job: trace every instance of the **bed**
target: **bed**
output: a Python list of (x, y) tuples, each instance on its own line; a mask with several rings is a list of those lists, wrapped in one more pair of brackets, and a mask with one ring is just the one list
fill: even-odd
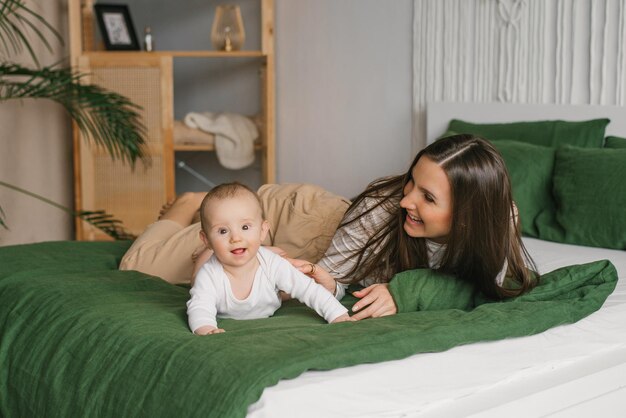
[[(420, 354), (401, 360), (322, 372), (308, 372), (293, 380), (287, 380), (265, 390), (262, 397), (251, 409), (251, 417), (288, 416), (286, 412), (297, 407), (304, 411), (302, 416), (441, 417), (490, 417), (513, 416), (536, 417), (553, 416), (558, 417), (623, 416), (626, 405), (626, 251), (570, 244), (525, 237), (524, 242), (542, 274), (564, 266), (603, 259), (609, 259), (617, 268), (619, 279), (617, 287), (599, 311), (574, 324), (557, 327), (537, 335), (457, 347), (444, 352)], [(566, 120), (573, 121), (607, 118), (611, 121), (606, 127), (605, 136), (616, 147), (626, 146), (626, 108), (615, 106), (526, 105), (491, 103), (458, 103), (438, 102), (427, 105), (427, 142), (431, 143), (447, 131), (451, 120), (456, 119), (478, 123), (502, 123), (520, 121)], [(626, 192), (626, 184), (621, 178), (614, 179), (623, 197)], [(626, 229), (621, 228), (617, 234), (626, 238)], [(618, 225), (610, 219), (606, 219), (608, 225)], [(626, 212), (623, 205), (622, 223)], [(626, 160), (621, 158), (621, 164), (626, 166)]]
[[(578, 283), (576, 297), (555, 307), (552, 299), (524, 303), (478, 304), (465, 308), (456, 300), (436, 311), (413, 312), (354, 324), (326, 325), (306, 308), (292, 302), (270, 319), (228, 322), (233, 331), (224, 333), (222, 342), (192, 336), (186, 328), (184, 310), (187, 288), (168, 284), (156, 278), (132, 271), (122, 272), (115, 269), (129, 243), (46, 243), (0, 248), (0, 416), (171, 416), (175, 413), (180, 416), (319, 417), (348, 417), (555, 416), (620, 416), (626, 405), (626, 248), (605, 248), (603, 239), (611, 235), (609, 246), (619, 247), (626, 229), (618, 229), (622, 218), (603, 217), (608, 225), (607, 233), (578, 235), (545, 227), (552, 220), (532, 213), (532, 206), (520, 207), (536, 219), (524, 240), (541, 273), (556, 283)], [(611, 118), (604, 134), (618, 139), (626, 133), (622, 108), (550, 107), (437, 103), (428, 107), (428, 141), (445, 134), (450, 120), (458, 118), (475, 123), (558, 118), (573, 120)], [(505, 333), (491, 331), (495, 311), (510, 317), (511, 312), (520, 312), (520, 322)], [(577, 150), (566, 150), (565, 157), (578, 158)], [(433, 324), (421, 334), (414, 330), (429, 322)], [(624, 193), (624, 184), (613, 180), (613, 186)], [(398, 278), (398, 283), (413, 283), (412, 277)], [(505, 141), (513, 150), (526, 147)], [(476, 315), (485, 306), (488, 318)], [(586, 238), (591, 245), (575, 244)], [(447, 338), (463, 334), (462, 339)], [(551, 240), (540, 238), (544, 232)]]

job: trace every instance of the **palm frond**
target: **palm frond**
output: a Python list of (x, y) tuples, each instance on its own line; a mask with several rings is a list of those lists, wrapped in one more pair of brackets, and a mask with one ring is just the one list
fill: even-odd
[(138, 158), (149, 165), (149, 158), (144, 151), (146, 130), (140, 119), (138, 111), (142, 108), (125, 97), (92, 84), (82, 84), (81, 79), (86, 75), (74, 73), (71, 69), (63, 68), (44, 67), (40, 69), (30, 69), (14, 63), (0, 63), (0, 101), (12, 99), (35, 98), (46, 98), (63, 105), (85, 136), (99, 145), (105, 147), (113, 159), (120, 158), (133, 165)]
[(102, 210), (96, 211), (79, 211), (74, 215), (94, 226), (116, 240), (134, 240), (136, 236), (127, 231), (120, 220), (114, 218), (113, 215), (109, 214)]
[(0, 207), (0, 226), (4, 228), (4, 229), (8, 229), (7, 224), (6, 226), (5, 219), (6, 217), (4, 212), (1, 206)]
[[(68, 208), (42, 196), (5, 182), (0, 181), (0, 185), (27, 195), (51, 205), (65, 212), (81, 219), (99, 229), (111, 237), (116, 240), (131, 240), (137, 237), (128, 231), (127, 231), (120, 220), (115, 219), (113, 215), (109, 214), (102, 210), (92, 211), (74, 211)], [(4, 213), (0, 206), (0, 226), (8, 229), (4, 221)]]
[[(37, 66), (40, 65), (28, 39), (31, 32), (35, 37), (45, 45), (48, 50), (53, 50), (46, 36), (47, 32), (63, 44), (62, 36), (42, 17), (24, 4), (24, 0), (0, 0), (0, 42), (5, 50), (11, 49), (11, 53), (19, 53), (26, 49)], [(38, 29), (41, 25), (42, 30)]]

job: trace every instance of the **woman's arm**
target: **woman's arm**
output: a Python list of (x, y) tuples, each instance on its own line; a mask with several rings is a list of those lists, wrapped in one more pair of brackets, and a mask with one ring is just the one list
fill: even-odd
[[(349, 219), (353, 221), (337, 230), (325, 255), (318, 263), (318, 270), (322, 270), (319, 274), (311, 275), (319, 283), (330, 289), (330, 283), (326, 284), (326, 273), (335, 279), (346, 277), (357, 265), (356, 253), (365, 246), (368, 241), (381, 225), (387, 222), (390, 213), (383, 205), (377, 206), (378, 200), (374, 198), (366, 198), (348, 216), (344, 222)], [(345, 294), (347, 285), (336, 282), (336, 298), (341, 299)], [(371, 249), (364, 254), (364, 259), (368, 257), (372, 250)], [(393, 205), (398, 202), (386, 202), (385, 205)], [(301, 270), (307, 274), (308, 271)]]
[(191, 258), (194, 264), (193, 272), (191, 282), (192, 288), (195, 282), (195, 278), (197, 274), (203, 265), (212, 257), (213, 251), (209, 247), (205, 246), (204, 248), (199, 248), (193, 252)]
[(348, 310), (334, 298), (331, 293), (318, 284), (308, 278), (301, 272), (286, 260), (275, 255), (268, 258), (272, 260), (270, 271), (275, 280), (277, 288), (290, 294), (313, 309), (329, 323), (336, 321), (349, 320), (349, 316), (346, 320)]
[[(383, 284), (375, 284), (353, 293), (353, 296), (361, 299), (351, 308), (355, 314), (350, 318), (357, 320), (373, 317), (379, 317), (397, 314), (397, 307), (388, 289), (388, 283)], [(311, 266), (312, 264), (304, 260), (290, 260), (299, 270), (315, 280), (319, 284), (323, 286), (333, 294), (340, 288), (342, 292), (342, 297), (345, 291), (342, 285), (334, 280), (332, 276), (318, 265), (312, 272)]]
[(318, 265), (309, 262), (309, 261), (298, 259), (288, 259), (292, 265), (296, 267), (301, 272), (314, 279), (315, 282), (321, 285), (325, 288), (332, 294), (336, 296), (337, 294), (337, 289), (340, 284), (325, 270)]
[[(356, 264), (356, 260), (349, 256), (363, 246), (368, 238), (366, 231), (371, 231), (371, 219), (365, 219), (362, 217), (356, 221), (340, 228), (336, 231), (329, 247), (324, 256), (317, 265), (306, 260), (296, 259), (289, 259), (290, 262), (300, 271), (313, 279), (333, 294), (339, 300), (343, 298), (347, 286), (336, 281), (335, 278), (344, 277), (347, 273), (351, 271)], [(370, 207), (365, 200), (362, 205), (354, 210), (347, 219), (354, 219)]]
[[(379, 199), (373, 198), (366, 198), (341, 222), (348, 223), (337, 230), (324, 256), (318, 263), (335, 277), (344, 276), (356, 267), (357, 259), (354, 255), (363, 249), (372, 236), (390, 219), (390, 209), (396, 206), (399, 202), (389, 200), (379, 205)], [(371, 249), (363, 255), (368, 258)]]

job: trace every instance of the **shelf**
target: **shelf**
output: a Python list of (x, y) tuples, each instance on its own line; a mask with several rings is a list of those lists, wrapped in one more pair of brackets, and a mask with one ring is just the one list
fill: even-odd
[[(80, 210), (104, 210), (115, 215), (131, 231), (138, 234), (154, 221), (154, 212), (166, 201), (172, 200), (176, 195), (176, 154), (215, 152), (214, 138), (208, 133), (201, 135), (196, 132), (180, 132), (174, 110), (174, 83), (177, 75), (182, 78), (183, 71), (177, 63), (184, 60), (199, 62), (213, 60), (211, 68), (204, 71), (221, 71), (238, 64), (255, 64), (259, 71), (241, 72), (242, 77), (258, 77), (249, 87), (258, 89), (260, 102), (254, 116), (249, 116), (257, 125), (260, 134), (254, 146), (260, 167), (260, 183), (275, 183), (275, 123), (274, 0), (260, 0), (259, 30), (260, 43), (250, 45), (252, 49), (229, 52), (214, 50), (208, 39), (196, 45), (207, 48), (194, 50), (118, 51), (105, 50), (96, 43), (94, 37), (96, 33), (94, 7), (98, 0), (67, 0), (71, 67), (90, 75), (87, 81), (96, 83), (105, 89), (122, 94), (141, 107), (140, 115), (146, 130), (146, 154), (152, 158), (152, 166), (136, 171), (119, 161), (112, 161), (96, 147), (83, 146), (84, 135), (74, 125), (74, 185), (75, 209)], [(76, 239), (98, 240), (103, 237), (92, 227), (79, 219), (76, 223)], [(186, 80), (191, 88), (206, 88), (208, 94), (221, 86), (204, 84), (205, 78)], [(185, 21), (175, 21), (173, 15), (171, 24), (184, 25)], [(181, 90), (179, 99), (188, 104)], [(244, 92), (238, 92), (243, 100), (248, 100)], [(188, 5), (186, 11), (193, 11), (192, 6)], [(233, 110), (225, 105), (223, 111)], [(215, 83), (223, 81), (216, 77)], [(238, 71), (232, 75), (240, 76)]]
[[(215, 146), (212, 144), (174, 144), (173, 148), (175, 152), (182, 151), (207, 151), (211, 152), (215, 151)], [(263, 146), (260, 144), (255, 144), (255, 150), (259, 151), (263, 149)]]
[(146, 55), (155, 56), (202, 58), (233, 58), (256, 57), (265, 57), (266, 55), (261, 51), (253, 50), (228, 52), (208, 50), (203, 50), (177, 51), (155, 51), (151, 52), (139, 51), (94, 51), (86, 52), (83, 54), (92, 57), (97, 57), (124, 56), (142, 56)]

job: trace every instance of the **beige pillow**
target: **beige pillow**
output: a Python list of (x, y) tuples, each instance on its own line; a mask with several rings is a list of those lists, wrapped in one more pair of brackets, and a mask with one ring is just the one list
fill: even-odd
[(313, 262), (319, 261), (325, 253), (340, 222), (350, 203), (347, 199), (338, 196), (318, 186), (307, 184), (268, 184), (261, 187), (258, 192), (262, 202), (264, 213), (270, 224), (270, 232), (263, 244), (277, 246), (285, 250), (290, 257), (303, 259)]

